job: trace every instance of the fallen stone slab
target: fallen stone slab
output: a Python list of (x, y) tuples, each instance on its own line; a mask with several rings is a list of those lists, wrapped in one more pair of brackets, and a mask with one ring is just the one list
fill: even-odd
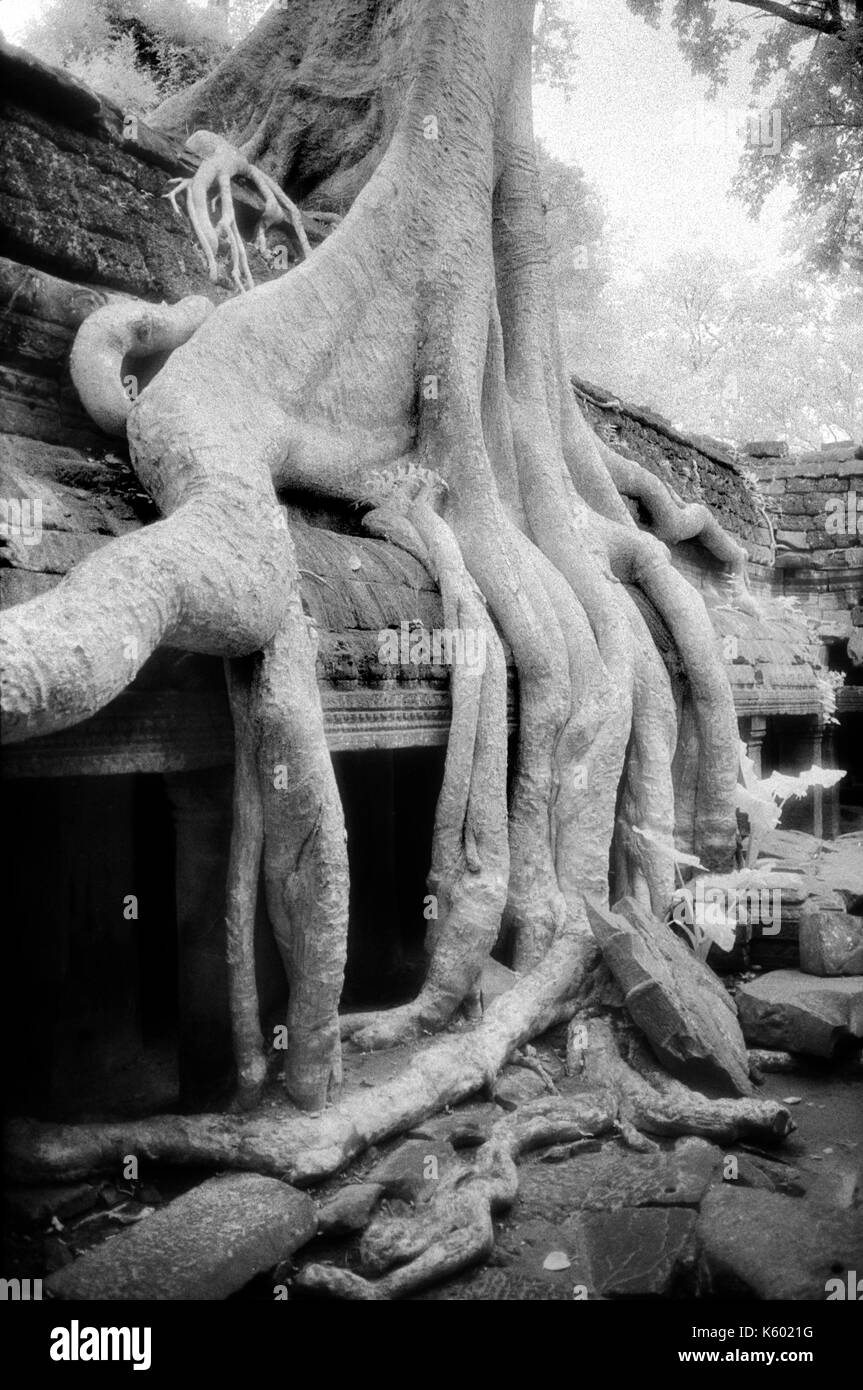
[[(766, 970), (799, 967), (799, 923), (804, 905), (814, 897), (832, 898), (832, 891), (813, 873), (814, 861), (802, 861), (798, 869), (784, 862), (770, 870), (763, 868), (763, 860), (751, 874), (758, 885), (758, 896), (753, 900), (753, 910), (747, 914), (749, 922), (744, 930), (749, 939), (747, 949), (749, 962)], [(762, 902), (767, 908), (762, 913)]]
[(739, 987), (737, 994), (740, 1022), (747, 1041), (751, 1046), (832, 1058), (840, 1044), (863, 1038), (863, 977), (824, 978), (793, 970), (772, 971)]
[(807, 1200), (819, 1205), (847, 1210), (857, 1207), (860, 1203), (861, 1189), (861, 1175), (856, 1167), (849, 1163), (841, 1163), (828, 1168), (823, 1168), (813, 1176), (807, 1187), (806, 1194)]
[(595, 1292), (595, 1282), (590, 1263), (585, 1232), (577, 1222), (563, 1223), (536, 1216), (526, 1220), (518, 1219), (509, 1229), (505, 1229), (498, 1238), (495, 1254), (505, 1265), (507, 1274), (551, 1284), (564, 1291), (564, 1296), (573, 1297), (575, 1286), (580, 1286), (588, 1297)]
[(589, 923), (610, 969), (624, 993), (627, 1011), (646, 1037), (660, 1062), (674, 1075), (700, 1089), (710, 1089), (725, 1095), (752, 1095), (746, 1048), (732, 999), (716, 976), (669, 928), (653, 918), (631, 898), (623, 898), (611, 913), (595, 900), (587, 899)]
[(271, 1268), (312, 1238), (318, 1226), (314, 1203), (309, 1196), (276, 1179), (255, 1174), (239, 1173), (212, 1178), (90, 1251), (48, 1278), (45, 1285), (53, 1297), (69, 1300), (117, 1301), (126, 1300), (223, 1300), (249, 1282), (256, 1274)]
[(730, 1184), (710, 1191), (702, 1204), (697, 1225), (701, 1270), (711, 1297), (745, 1297), (769, 1300), (825, 1300), (829, 1294), (828, 1281), (863, 1268), (863, 1213), (836, 1210), (777, 1193), (734, 1187)]
[(821, 977), (835, 977), (863, 975), (863, 917), (850, 915), (845, 910), (843, 901), (837, 893), (830, 902), (815, 898), (804, 904), (801, 910), (798, 941), (801, 970), (805, 973)]
[(585, 1234), (594, 1292), (605, 1298), (662, 1298), (692, 1296), (695, 1291), (696, 1252), (696, 1212), (684, 1207), (653, 1207), (610, 1212), (588, 1212), (577, 1218)]
[(818, 872), (834, 888), (843, 894), (850, 909), (854, 899), (863, 899), (863, 833), (859, 831), (841, 835), (835, 840), (824, 843), (822, 859), (819, 863)]
[[(769, 1180), (772, 1189), (793, 1197), (800, 1197), (806, 1195), (806, 1185), (798, 1168), (788, 1163), (768, 1158), (762, 1154), (749, 1153), (737, 1155), (741, 1165), (744, 1157)], [(745, 1187), (753, 1186), (757, 1187), (764, 1186), (760, 1183), (740, 1181), (739, 1185)], [(745, 1170), (741, 1167), (741, 1173)]]
[(506, 1261), (506, 1275), (554, 1285), (572, 1299), (678, 1297), (694, 1293), (696, 1262), (696, 1211), (684, 1206), (653, 1206), (606, 1211), (584, 1211), (558, 1222), (543, 1218), (520, 1219), (498, 1239), (496, 1254)]
[(863, 897), (863, 837), (859, 834), (846, 834), (830, 841), (825, 841), (804, 832), (776, 829), (764, 837), (761, 847), (761, 856), (775, 863), (777, 870), (804, 871), (808, 882), (814, 882), (818, 890), (836, 891), (840, 893), (848, 908), (856, 898)]
[(599, 1153), (581, 1153), (568, 1162), (552, 1164), (536, 1161), (521, 1165), (517, 1211), (519, 1217), (567, 1218), (579, 1210), (610, 1210), (646, 1206), (697, 1206), (717, 1174), (722, 1161), (721, 1150), (701, 1139), (688, 1138), (678, 1141), (670, 1150), (657, 1150), (645, 1154), (633, 1153), (616, 1145), (606, 1144)]

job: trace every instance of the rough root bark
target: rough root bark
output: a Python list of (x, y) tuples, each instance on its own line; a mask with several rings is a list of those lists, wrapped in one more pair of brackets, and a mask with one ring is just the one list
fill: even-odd
[[(124, 414), (133, 464), (165, 519), (98, 551), (49, 594), (2, 615), (4, 738), (25, 738), (83, 720), (120, 692), (160, 642), (226, 657), (237, 736), (237, 783), (229, 900), (233, 1022), (242, 1098), (252, 1103), (264, 1076), (250, 947), (258, 867), (291, 987), (286, 1078), (296, 1103), (317, 1110), (336, 1093), (340, 1068), (337, 1018), (347, 900), (344, 830), (324, 738), (312, 647), (298, 604), (295, 561), (276, 492), (297, 487), (367, 505), (369, 527), (420, 555), (439, 581), (448, 627), (484, 634), (484, 669), (454, 668), (452, 733), (435, 827), (430, 884), (441, 905), (419, 998), (394, 1014), (343, 1019), (342, 1030), (360, 1046), (388, 1045), (443, 1026), (475, 998), (479, 967), (499, 936), (523, 979), (474, 1031), (421, 1050), (402, 1078), (313, 1119), (192, 1119), (16, 1132), (17, 1165), (69, 1177), (133, 1149), (169, 1159), (262, 1166), (307, 1182), (335, 1169), (369, 1142), (481, 1086), (522, 1041), (567, 1013), (596, 957), (581, 895), (633, 895), (661, 914), (671, 890), (674, 822), (708, 868), (730, 868), (735, 842), (736, 727), (731, 692), (703, 600), (672, 566), (667, 545), (636, 525), (622, 495), (639, 498), (669, 542), (696, 536), (740, 578), (743, 554), (703, 509), (681, 508), (657, 481), (599, 443), (577, 409), (560, 354), (529, 108), (532, 6), (519, 0), (338, 0), (326, 7), (304, 0), (269, 14), (214, 75), (161, 109), (161, 123), (186, 134), (218, 123), (236, 144), (196, 135), (207, 163), (187, 191), (190, 215), (213, 256), (226, 238), (237, 283), (247, 283), (231, 214), (230, 179), (262, 170), (261, 187), (284, 213), (288, 192), (347, 215), (300, 268), (224, 304), (203, 319), (126, 412), (115, 387), (129, 319), (95, 316), (76, 347), (85, 402), (104, 398), (106, 426)], [(637, 1100), (626, 1072), (607, 1062), (635, 1117), (719, 1132), (731, 1110), (688, 1108), (676, 1091)], [(504, 639), (518, 673), (519, 733), (507, 799)], [(686, 681), (679, 701), (644, 621), (655, 613), (671, 636)], [(494, 1149), (479, 1206), (492, 1204), (521, 1140)], [(210, 187), (221, 195), (220, 225), (202, 222)], [(190, 305), (165, 312), (186, 323)]]

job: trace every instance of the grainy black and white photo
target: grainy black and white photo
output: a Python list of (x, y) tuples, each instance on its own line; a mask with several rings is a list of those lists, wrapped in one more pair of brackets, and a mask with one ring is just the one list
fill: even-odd
[(223, 1335), (263, 1302), (277, 1336), (354, 1301), (578, 1302), (566, 1325), (627, 1343), (628, 1310), (646, 1304), (638, 1365), (659, 1372), (685, 1362), (819, 1363), (814, 1304), (863, 1301), (863, 0), (0, 0), (0, 556), (4, 849), (2, 1298), (5, 1327), (23, 1302), (51, 1307), (31, 1344), (34, 1367), (113, 1360), (158, 1373), (168, 1365), (156, 1313), (93, 1304), (224, 1302)]

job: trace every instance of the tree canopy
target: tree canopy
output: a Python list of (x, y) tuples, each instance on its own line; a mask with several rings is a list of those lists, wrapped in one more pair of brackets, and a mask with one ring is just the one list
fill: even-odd
[[(753, 71), (753, 101), (777, 110), (781, 119), (782, 143), (776, 155), (751, 142), (743, 153), (735, 190), (753, 213), (759, 213), (768, 195), (786, 181), (794, 190), (801, 245), (813, 263), (835, 274), (845, 265), (863, 271), (863, 3), (859, 0), (800, 0), (786, 4), (762, 0), (730, 0), (731, 10), (725, 0), (675, 0), (668, 8), (681, 48), (695, 72), (708, 78), (713, 96), (728, 83), (730, 58), (745, 44), (757, 39)], [(667, 11), (663, 0), (626, 0), (630, 10), (657, 26)]]
[(266, 8), (266, 0), (235, 0), (230, 9), (212, 5), (201, 7), (188, 0), (77, 0), (73, 7), (64, 0), (53, 0), (28, 24), (23, 44), (43, 60), (64, 68), (128, 109), (143, 113), (152, 110), (166, 95), (182, 90), (213, 69)]
[(863, 290), (850, 275), (837, 280), (795, 272), (785, 265), (773, 270), (751, 267), (719, 251), (704, 247), (671, 253), (660, 266), (633, 273), (610, 248), (607, 252), (606, 277), (594, 297), (587, 321), (575, 309), (576, 299), (562, 290), (561, 318), (568, 361), (576, 373), (669, 418), (678, 428), (710, 434), (738, 444), (753, 438), (779, 438), (798, 449), (817, 449), (823, 441), (863, 437), (863, 381), (858, 367), (863, 358)]

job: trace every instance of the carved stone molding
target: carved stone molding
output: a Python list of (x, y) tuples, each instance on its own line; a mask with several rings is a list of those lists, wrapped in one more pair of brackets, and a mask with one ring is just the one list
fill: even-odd
[[(3, 774), (6, 778), (120, 774), (138, 772), (177, 772), (231, 764), (233, 757), (233, 734), (227, 702), (223, 692), (125, 692), (94, 717), (70, 729), (8, 747), (3, 754)], [(359, 686), (350, 690), (321, 689), (329, 747), (333, 752), (446, 745), (451, 715), (449, 690), (423, 687), (408, 691), (400, 683), (395, 690)], [(509, 728), (516, 728), (514, 692), (510, 689)]]

